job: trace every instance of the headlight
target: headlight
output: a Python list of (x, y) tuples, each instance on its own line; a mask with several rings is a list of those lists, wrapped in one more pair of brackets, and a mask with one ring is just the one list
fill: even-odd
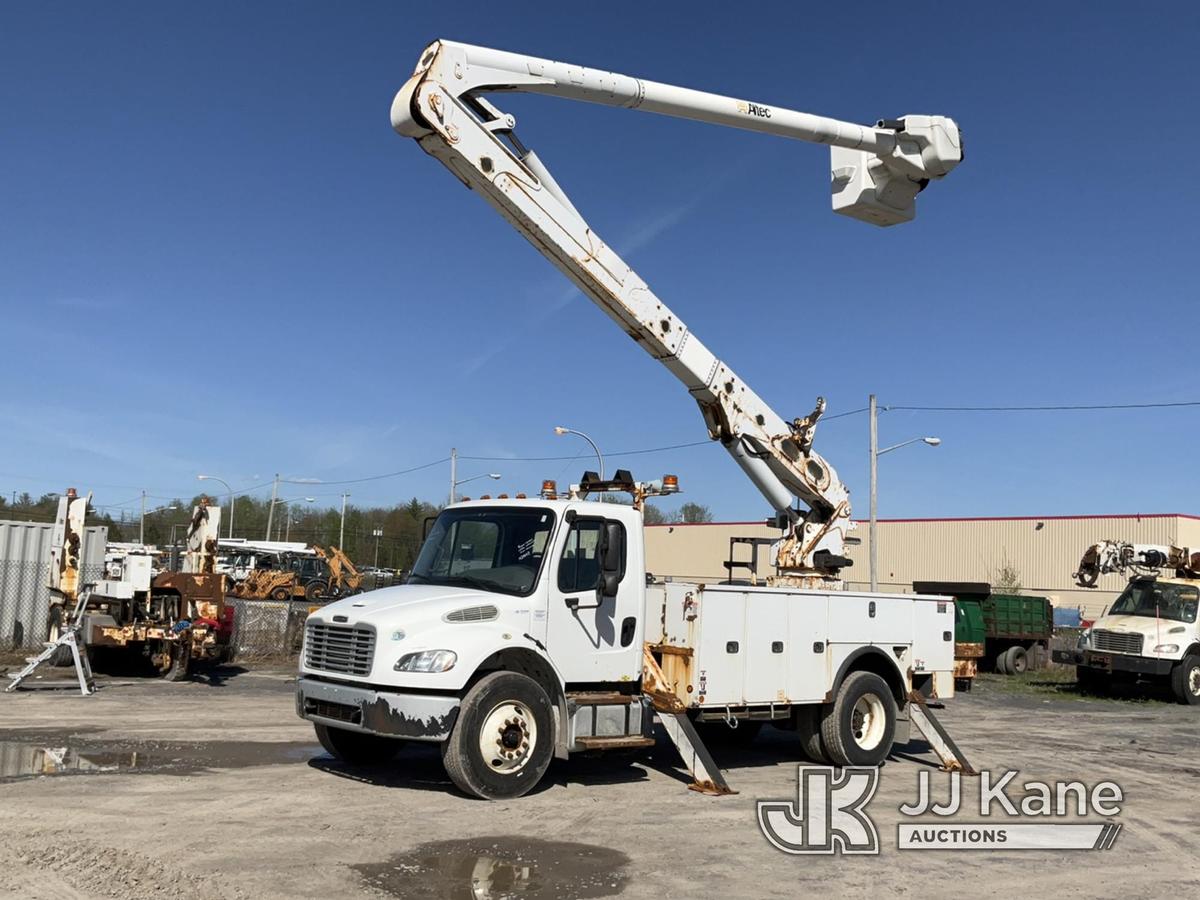
[(1090, 629), (1084, 629), (1080, 634), (1077, 643), (1077, 649), (1083, 649), (1087, 647), (1090, 635)]
[(1179, 646), (1176, 644), (1160, 644), (1155, 647), (1153, 652), (1157, 654), (1173, 654), (1178, 652)]
[(431, 673), (448, 671), (456, 664), (457, 658), (456, 652), (440, 649), (438, 650), (430, 650), (406, 654), (398, 660), (394, 667), (394, 671), (421, 672)]

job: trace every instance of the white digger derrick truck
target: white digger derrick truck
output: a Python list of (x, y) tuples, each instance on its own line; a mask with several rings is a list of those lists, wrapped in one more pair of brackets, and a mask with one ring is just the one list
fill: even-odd
[(1200, 706), (1200, 622), (1196, 621), (1200, 600), (1200, 550), (1164, 545), (1145, 545), (1107, 539), (1087, 548), (1073, 577), (1081, 587), (1095, 588), (1101, 575), (1118, 574), (1129, 578), (1124, 590), (1103, 615), (1080, 633), (1076, 648), (1054, 650), (1054, 661), (1075, 666), (1080, 689), (1102, 692), (1115, 681), (1156, 681), (1166, 683), (1179, 703)]
[[(437, 518), (406, 584), (338, 602), (312, 614), (307, 622), (297, 690), (297, 714), (313, 721), (324, 747), (350, 764), (391, 758), (405, 739), (440, 742), (447, 774), (465, 792), (488, 799), (521, 795), (537, 784), (553, 755), (649, 745), (656, 714), (702, 791), (729, 790), (693, 726), (694, 720), (722, 720), (730, 726), (767, 721), (798, 730), (808, 757), (837, 764), (878, 765), (915, 723), (949, 766), (971, 770), (923, 702), (953, 694), (954, 605), (945, 598), (846, 592), (840, 573), (850, 521), (849, 492), (812, 443), (824, 400), (806, 417), (784, 420), (710, 351), (586, 223), (538, 157), (515, 137), (515, 118), (497, 108), (486, 94), (522, 91), (653, 112), (831, 145), (834, 211), (882, 226), (911, 220), (917, 192), (947, 174), (962, 158), (958, 128), (951, 118), (918, 115), (864, 126), (582, 67), (440, 40), (429, 46), (392, 105), (392, 123), (487, 201), (646, 351), (678, 378), (699, 405), (711, 438), (721, 443), (769, 502), (784, 536), (773, 548), (777, 575), (766, 587), (646, 582), (641, 512), (645, 497), (678, 489), (673, 478), (638, 483), (624, 470), (606, 482), (589, 473), (563, 497), (550, 484), (540, 497), (452, 503)], [(630, 492), (633, 506), (587, 502), (589, 493)]]

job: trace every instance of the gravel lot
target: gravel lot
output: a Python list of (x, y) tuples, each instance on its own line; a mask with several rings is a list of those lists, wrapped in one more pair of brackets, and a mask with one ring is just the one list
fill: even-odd
[[(1032, 779), (1114, 780), (1126, 790), (1119, 840), (1111, 851), (900, 851), (895, 848), (899, 805), (916, 797), (917, 774), (934, 760), (923, 743), (912, 743), (886, 765), (869, 811), (880, 831), (880, 857), (789, 856), (769, 846), (757, 827), (755, 800), (795, 797), (799, 751), (793, 736), (767, 727), (751, 747), (713, 749), (738, 795), (716, 799), (691, 792), (669, 744), (626, 759), (601, 758), (555, 762), (541, 788), (516, 802), (488, 803), (460, 797), (442, 774), (436, 747), (412, 746), (389, 771), (347, 771), (321, 752), (308, 725), (294, 716), (290, 672), (227, 669), (204, 681), (176, 684), (132, 678), (101, 679), (101, 691), (87, 699), (63, 690), (0, 695), (0, 898), (123, 897), (252, 898), (374, 895), (397, 897), (792, 897), (811, 889), (838, 896), (1122, 896), (1200, 895), (1196, 803), (1200, 770), (1191, 754), (1200, 730), (1200, 711), (1163, 702), (1078, 697), (1071, 686), (1037, 672), (1018, 683), (989, 676), (943, 711), (943, 720), (977, 768), (1022, 770), (1016, 784)], [(978, 779), (964, 781), (965, 821), (978, 821)], [(31, 775), (59, 766), (75, 774)], [(945, 796), (945, 776), (934, 773), (939, 796)]]

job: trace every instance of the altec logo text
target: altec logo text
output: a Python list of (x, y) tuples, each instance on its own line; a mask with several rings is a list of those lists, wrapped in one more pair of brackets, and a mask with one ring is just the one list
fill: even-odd
[[(934, 802), (928, 770), (919, 772), (917, 799), (898, 808), (905, 817), (923, 817), (917, 821), (901, 822), (896, 829), (898, 849), (1048, 849), (1110, 849), (1122, 826), (1112, 822), (1082, 822), (1077, 820), (1090, 815), (1119, 816), (1124, 791), (1113, 782), (1101, 782), (1089, 788), (1081, 782), (1025, 782), (1021, 796), (1008, 793), (1018, 772), (1008, 771), (997, 777), (986, 771), (979, 778), (979, 822), (946, 821), (963, 810), (961, 773), (950, 773), (946, 802)], [(771, 845), (789, 854), (879, 854), (880, 843), (877, 829), (866, 808), (878, 789), (879, 769), (848, 766), (837, 772), (831, 767), (802, 767), (798, 767), (797, 799), (758, 801), (758, 825)]]
[(737, 104), (738, 111), (743, 114), (764, 118), (771, 118), (771, 108), (750, 102), (740, 101)]

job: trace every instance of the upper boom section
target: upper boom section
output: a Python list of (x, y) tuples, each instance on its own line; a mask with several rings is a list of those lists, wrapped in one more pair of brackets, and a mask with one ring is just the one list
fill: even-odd
[[(909, 115), (867, 126), (757, 102), (660, 83), (621, 74), (440, 39), (425, 50), (416, 72), (426, 71), (438, 56), (454, 58), (453, 78), (442, 83), (453, 96), (510, 91), (544, 94), (568, 99), (639, 110), (831, 146), (833, 208), (837, 212), (878, 225), (891, 225), (913, 219), (915, 197), (930, 181), (942, 178), (962, 160), (962, 140), (955, 120), (941, 116)], [(393, 125), (404, 135), (418, 137), (401, 127), (409, 112), (393, 106)]]

